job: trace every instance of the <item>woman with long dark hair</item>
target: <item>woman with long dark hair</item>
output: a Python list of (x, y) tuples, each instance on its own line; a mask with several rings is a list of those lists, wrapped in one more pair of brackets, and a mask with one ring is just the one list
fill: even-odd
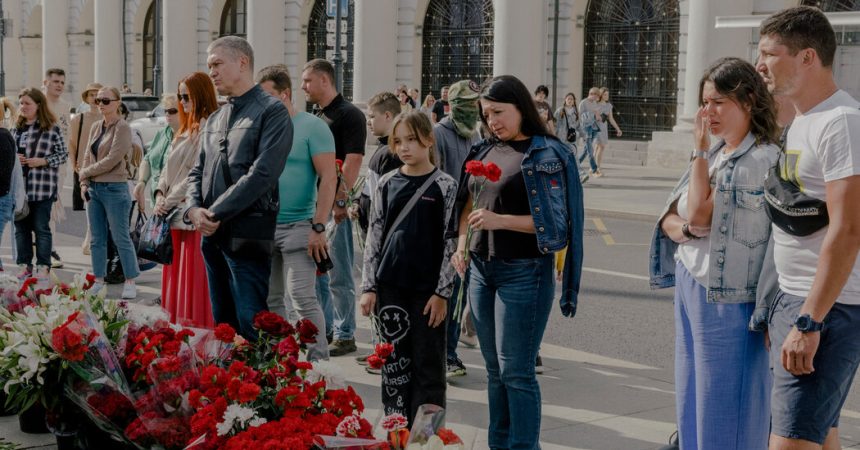
[(46, 278), (51, 266), (52, 234), (49, 224), (52, 206), (59, 194), (59, 176), (58, 169), (67, 160), (68, 154), (61, 130), (54, 115), (48, 106), (46, 96), (37, 88), (25, 88), (19, 94), (19, 115), (16, 128), (14, 133), (19, 160), (23, 170), (28, 202), (29, 214), (21, 220), (15, 222), (15, 234), (18, 253), (16, 261), (19, 267), (18, 277), (27, 277), (33, 274), (32, 262), (34, 239), (35, 235), (36, 261), (36, 276)]
[[(471, 193), (479, 180), (464, 172), (461, 177), (457, 203), (449, 225), (449, 236), (458, 237), (458, 248), (450, 260), (461, 276), (465, 276), (467, 251), (470, 257), (470, 306), (487, 370), (490, 418), (488, 443), (491, 448), (538, 449), (541, 412), (541, 395), (535, 372), (535, 361), (548, 319), (554, 294), (553, 252), (568, 246), (561, 309), (566, 317), (575, 314), (582, 262), (582, 237), (583, 215), (582, 190), (574, 157), (567, 146), (551, 134), (544, 124), (526, 87), (515, 77), (506, 75), (490, 79), (480, 91), (480, 118), (493, 135), (472, 148), (465, 161), (492, 162), (501, 168), (502, 174), (498, 182), (486, 184), (474, 210)], [(466, 240), (468, 226), (474, 231), (467, 249)]]
[(166, 156), (166, 161), (155, 189), (155, 200), (154, 214), (164, 216), (172, 213), (170, 224), (174, 250), (172, 264), (165, 265), (162, 274), (162, 305), (171, 315), (171, 319), (177, 323), (195, 327), (214, 328), (214, 321), (209, 298), (205, 267), (201, 251), (201, 234), (182, 220), (186, 209), (187, 175), (199, 158), (199, 134), (206, 120), (218, 107), (215, 89), (208, 75), (201, 72), (194, 72), (181, 80), (177, 90), (178, 103), (179, 127)]
[[(737, 58), (723, 58), (712, 65), (701, 79), (699, 91), (700, 105), (695, 124), (695, 146), (689, 168), (672, 193), (655, 229), (651, 247), (651, 286), (656, 287), (675, 287), (675, 354), (676, 408), (681, 449), (767, 449), (770, 420), (770, 375), (764, 333), (748, 329), (748, 323), (760, 328), (766, 317), (755, 310), (757, 298), (776, 292), (774, 260), (768, 249), (772, 224), (765, 211), (763, 186), (766, 174), (778, 158), (778, 129), (775, 103), (764, 82), (750, 63)], [(709, 134), (720, 138), (714, 146), (710, 145)]]

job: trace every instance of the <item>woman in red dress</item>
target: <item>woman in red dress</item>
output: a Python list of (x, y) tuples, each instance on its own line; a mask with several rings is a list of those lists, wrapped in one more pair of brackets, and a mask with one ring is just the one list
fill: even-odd
[(218, 108), (215, 89), (208, 75), (202, 72), (194, 72), (180, 81), (178, 88), (178, 108), (180, 125), (169, 150), (155, 194), (156, 198), (154, 213), (161, 216), (170, 215), (171, 233), (173, 245), (173, 264), (164, 265), (162, 283), (162, 305), (169, 313), (173, 322), (186, 326), (205, 328), (213, 328), (214, 324), (204, 263), (201, 251), (201, 234), (191, 225), (184, 223), (182, 219), (187, 208), (185, 200), (187, 185), (187, 175), (197, 161), (199, 153), (199, 133), (207, 117)]

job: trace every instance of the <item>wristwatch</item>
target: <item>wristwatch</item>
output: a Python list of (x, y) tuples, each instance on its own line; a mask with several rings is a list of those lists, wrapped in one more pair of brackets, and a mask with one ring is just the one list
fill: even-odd
[(312, 230), (318, 233), (321, 233), (325, 232), (326, 228), (325, 224), (321, 223), (312, 223)]
[(823, 322), (817, 322), (813, 320), (809, 314), (798, 315), (794, 323), (797, 330), (803, 333), (810, 332), (817, 332), (822, 330), (824, 325)]
[(345, 208), (346, 206), (346, 200), (342, 199), (340, 199), (335, 201), (336, 206), (340, 208)]
[(706, 159), (708, 158), (708, 151), (695, 149), (696, 150), (693, 150), (691, 159), (699, 158)]

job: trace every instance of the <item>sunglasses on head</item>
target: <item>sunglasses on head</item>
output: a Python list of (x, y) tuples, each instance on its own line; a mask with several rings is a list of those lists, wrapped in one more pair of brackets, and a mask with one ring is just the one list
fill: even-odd
[(110, 104), (112, 102), (117, 101), (119, 100), (107, 98), (96, 98), (95, 101), (96, 104), (101, 104), (106, 106)]
[(181, 101), (185, 101), (186, 102), (191, 101), (190, 96), (189, 94), (177, 94), (177, 98)]
[(165, 111), (167, 115), (173, 115), (178, 113), (178, 109), (176, 108), (169, 108), (165, 110)]

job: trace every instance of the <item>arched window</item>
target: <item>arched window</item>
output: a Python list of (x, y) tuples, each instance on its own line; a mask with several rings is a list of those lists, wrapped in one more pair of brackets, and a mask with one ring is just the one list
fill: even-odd
[(221, 15), (220, 28), (220, 36), (234, 35), (245, 38), (247, 34), (246, 27), (246, 23), (247, 9), (246, 0), (227, 0)]
[[(329, 19), (326, 14), (326, 0), (315, 0), (308, 24), (307, 43), (307, 61), (318, 58), (331, 60), (327, 54), (327, 50), (331, 50), (328, 45), (326, 21)], [(346, 44), (346, 57), (343, 64), (343, 84), (342, 95), (349, 101), (353, 101), (353, 86), (354, 74), (353, 69), (355, 0), (349, 0), (348, 7), (347, 28), (346, 34), (341, 36), (342, 42)]]
[(586, 13), (583, 98), (591, 87), (609, 87), (610, 101), (614, 107), (614, 115), (624, 133), (625, 139), (650, 140), (652, 132), (671, 130), (676, 123), (679, 41), (679, 2), (675, 0), (590, 0)]
[(805, 0), (801, 3), (804, 5), (817, 7), (825, 12), (839, 12), (860, 11), (860, 0)]
[(493, 68), (493, 29), (494, 15), (492, 0), (431, 0), (424, 20), (423, 31), (422, 72), (421, 89), (422, 97), (429, 93), (438, 99), (441, 87), (447, 86), (459, 80), (469, 79), (479, 83), (492, 76)]
[(153, 78), (153, 71), (155, 64), (156, 53), (155, 49), (156, 41), (155, 37), (156, 17), (155, 13), (156, 7), (156, 1), (152, 1), (148, 8), (145, 16), (142, 40), (143, 44), (143, 90), (150, 89), (155, 93)]

